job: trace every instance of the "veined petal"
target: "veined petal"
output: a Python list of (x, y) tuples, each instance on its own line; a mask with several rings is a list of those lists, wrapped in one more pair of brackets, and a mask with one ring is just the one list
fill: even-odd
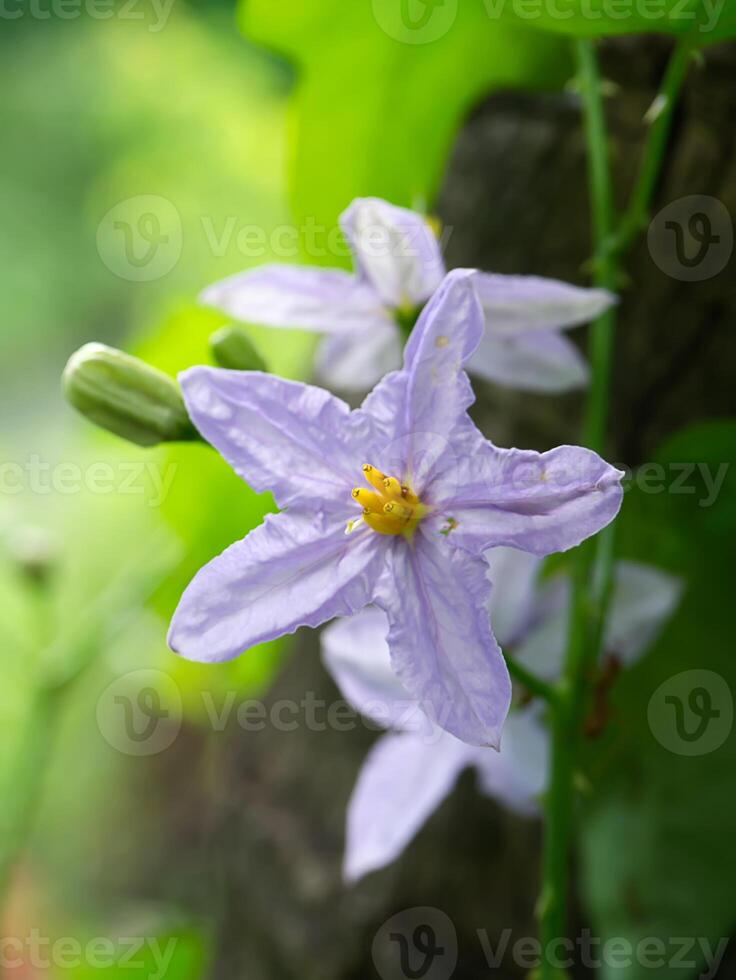
[(371, 606), (349, 618), (336, 620), (321, 633), (322, 652), (324, 663), (344, 696), (356, 710), (378, 724), (396, 730), (429, 733), (433, 727), (416, 700), (409, 695), (391, 666), (391, 659), (387, 639), (389, 624), (385, 613), (377, 607)]
[(514, 547), (541, 556), (570, 549), (599, 531), (614, 519), (620, 509), (623, 493), (620, 481), (624, 474), (608, 464), (593, 451), (580, 447), (562, 446), (542, 454), (532, 451), (498, 449), (486, 441), (478, 440), (473, 451), (463, 456), (452, 478), (434, 485), (432, 502), (438, 514), (424, 522), (428, 531), (432, 524), (436, 532), (443, 529), (457, 546), (477, 554), (499, 545)]
[(604, 289), (581, 288), (558, 280), (532, 276), (511, 276), (479, 272), (474, 283), (483, 307), (489, 332), (517, 333), (524, 331), (555, 330), (574, 326), (593, 321), (617, 302), (616, 296)]
[(484, 556), (489, 566), (489, 577), (492, 584), (489, 608), (494, 634), (502, 647), (513, 644), (525, 631), (534, 617), (538, 579), (541, 568), (541, 559), (526, 552), (511, 548), (500, 547), (489, 550)]
[(355, 200), (341, 216), (340, 224), (348, 239), (355, 256), (358, 275), (362, 282), (371, 284), (385, 304), (396, 309), (416, 306), (426, 302), (439, 285), (445, 273), (445, 266), (438, 240), (432, 229), (422, 216), (410, 210), (394, 206), (378, 198), (363, 198)]
[(515, 334), (496, 332), (488, 329), (478, 349), (468, 363), (468, 372), (498, 384), (518, 389), (548, 393), (557, 393), (587, 385), (589, 380), (589, 366), (574, 343), (560, 333), (553, 331), (541, 331), (521, 332)]
[(370, 329), (376, 322), (391, 323), (391, 317), (377, 293), (369, 284), (342, 270), (274, 264), (243, 272), (207, 287), (200, 296), (201, 303), (216, 308), (237, 319), (256, 324), (340, 334), (355, 330)]
[(375, 436), (370, 420), (361, 412), (352, 412), (347, 404), (323, 389), (258, 372), (242, 372), (195, 366), (179, 376), (187, 408), (199, 432), (257, 492), (272, 490), (279, 507), (342, 508), (349, 518), (354, 508), (350, 496), (361, 462), (369, 459)]
[(385, 564), (385, 549), (377, 535), (345, 536), (343, 524), (330, 523), (322, 514), (292, 512), (266, 516), (264, 523), (201, 569), (186, 590), (173, 617), (169, 635), (170, 647), (188, 659), (207, 662), (229, 660), (255, 645), (295, 631), (302, 626), (317, 627), (332, 617), (351, 615), (370, 602), (376, 582)]
[(537, 801), (547, 787), (549, 775), (549, 736), (540, 717), (537, 705), (510, 712), (506, 722), (501, 749), (498, 753), (491, 750), (479, 750), (475, 761), (481, 789), (486, 795), (494, 797), (511, 809), (522, 814), (533, 814), (537, 812)]
[(478, 345), (483, 333), (482, 312), (471, 283), (474, 272), (466, 270), (456, 270), (448, 275), (422, 313), (405, 348), (403, 371), (393, 373), (384, 378), (363, 403), (362, 409), (372, 417), (383, 435), (384, 453), (378, 457), (378, 463), (386, 472), (400, 472), (419, 495), (431, 483), (438, 468), (452, 468), (456, 447), (452, 438), (460, 419), (466, 418), (466, 409), (475, 399), (463, 366)]
[(503, 724), (510, 705), (511, 685), (504, 659), (492, 633), (487, 608), (490, 589), (485, 562), (455, 549), (443, 538), (427, 538), (421, 525), (412, 542), (398, 541), (390, 553), (390, 573), (382, 577), (374, 600), (388, 615), (390, 626), (388, 639), (393, 667), (410, 695), (418, 699), (432, 721), (460, 739), (472, 744), (498, 747)]
[(398, 327), (394, 324), (377, 321), (371, 328), (328, 337), (322, 342), (317, 352), (316, 369), (318, 376), (333, 389), (349, 392), (364, 392), (370, 389), (388, 373), (395, 370), (401, 364), (401, 345)]
[(451, 791), (461, 771), (472, 763), (474, 750), (443, 732), (436, 741), (426, 740), (416, 734), (386, 734), (376, 743), (362, 768), (348, 806), (344, 868), (345, 879), (352, 882), (391, 863), (400, 855), (429, 817)]

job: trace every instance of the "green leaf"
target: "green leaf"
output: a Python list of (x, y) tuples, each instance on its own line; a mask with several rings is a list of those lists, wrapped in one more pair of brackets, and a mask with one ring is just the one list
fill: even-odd
[[(685, 958), (698, 964), (681, 976), (694, 976), (708, 959), (707, 941), (713, 951), (733, 927), (733, 882), (736, 877), (736, 844), (733, 833), (733, 813), (736, 806), (736, 739), (728, 727), (736, 683), (736, 663), (733, 656), (733, 570), (736, 559), (736, 491), (736, 420), (695, 425), (669, 440), (648, 468), (648, 480), (634, 481), (620, 517), (619, 543), (622, 556), (658, 565), (683, 577), (687, 589), (678, 611), (649, 655), (622, 678), (616, 693), (617, 725), (610, 742), (598, 751), (593, 770), (595, 791), (585, 819), (582, 840), (582, 881), (596, 936), (626, 938), (634, 945), (652, 937), (665, 943), (664, 963), (658, 969), (633, 956), (630, 966), (605, 966), (601, 977), (634, 980), (671, 976), (676, 951), (669, 939), (676, 936), (698, 939)], [(690, 737), (697, 731), (698, 716), (690, 712), (688, 671), (710, 671), (700, 676), (722, 717), (707, 723), (698, 745), (681, 736), (672, 702), (661, 709), (662, 691), (670, 690), (688, 711), (685, 717)]]
[[(406, 206), (433, 200), (457, 131), (465, 115), (487, 93), (503, 87), (540, 87), (562, 84), (571, 74), (567, 45), (559, 39), (504, 23), (490, 22), (482, 2), (446, 5), (452, 16), (435, 39), (436, 28), (429, 24), (430, 34), (408, 30), (397, 17), (396, 0), (368, 2), (281, 0), (242, 0), (242, 23), (247, 36), (295, 60), (300, 73), (292, 105), (291, 136), (291, 185), (293, 205), (299, 222), (315, 221), (319, 231), (332, 226), (340, 212), (358, 195), (376, 195)], [(335, 266), (337, 249), (324, 247), (326, 236), (316, 237), (312, 247), (305, 238), (305, 251), (311, 260)]]

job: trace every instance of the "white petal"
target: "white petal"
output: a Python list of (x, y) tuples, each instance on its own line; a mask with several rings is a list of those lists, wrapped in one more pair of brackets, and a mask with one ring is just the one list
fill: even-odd
[(546, 791), (549, 775), (549, 736), (536, 706), (510, 712), (506, 723), (500, 752), (484, 750), (484, 756), (479, 756), (476, 762), (482, 791), (498, 799), (514, 811), (526, 814), (533, 814), (538, 810), (537, 799)]
[(616, 567), (613, 593), (605, 637), (605, 646), (608, 651), (618, 656), (625, 664), (631, 664), (651, 646), (659, 632), (673, 613), (682, 595), (684, 584), (681, 580), (653, 567), (629, 561), (620, 561)]
[(460, 772), (473, 761), (473, 749), (444, 733), (435, 742), (413, 734), (385, 735), (374, 747), (362, 768), (348, 807), (344, 872), (347, 881), (355, 881), (370, 872), (388, 865), (398, 857), (430, 816), (452, 789)]
[(401, 366), (401, 342), (397, 325), (377, 321), (375, 325), (367, 329), (329, 336), (321, 344), (318, 350), (316, 362), (317, 376), (333, 389), (348, 392), (361, 392), (368, 391), (387, 374)]
[(376, 607), (369, 607), (349, 618), (336, 620), (324, 630), (321, 638), (324, 663), (344, 696), (356, 710), (379, 725), (399, 730), (427, 732), (431, 727), (416, 700), (411, 698), (392, 668), (387, 636), (389, 626), (386, 614)]
[(494, 333), (501, 332), (543, 331), (567, 328), (593, 321), (617, 302), (616, 297), (606, 290), (582, 288), (558, 280), (532, 276), (512, 276), (484, 273), (479, 273), (474, 283), (486, 315), (489, 330)]
[(468, 372), (504, 386), (532, 391), (555, 393), (585, 386), (589, 380), (589, 366), (575, 344), (558, 332), (498, 333), (487, 328), (484, 337), (468, 364)]
[(369, 284), (344, 271), (303, 266), (266, 265), (231, 277), (208, 287), (200, 296), (200, 301), (242, 321), (275, 327), (294, 328), (337, 334), (358, 330), (367, 330), (378, 322), (388, 325), (392, 322), (377, 293)]
[(495, 636), (502, 647), (513, 643), (526, 628), (534, 612), (537, 582), (542, 563), (540, 558), (526, 552), (511, 548), (500, 547), (487, 551), (484, 556), (489, 565), (489, 575), (492, 586), (489, 608)]
[(394, 308), (412, 307), (426, 302), (444, 278), (445, 266), (439, 243), (433, 231), (422, 216), (410, 210), (394, 206), (376, 198), (355, 199), (341, 217), (340, 224), (349, 240), (356, 259), (358, 273), (363, 281), (371, 283), (386, 304)]

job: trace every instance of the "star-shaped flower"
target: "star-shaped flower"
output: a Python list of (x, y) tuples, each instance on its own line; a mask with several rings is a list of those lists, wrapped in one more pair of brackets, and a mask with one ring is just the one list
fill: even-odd
[[(364, 763), (348, 806), (344, 874), (351, 882), (394, 861), (453, 788), (462, 770), (475, 768), (480, 790), (519, 814), (533, 814), (548, 782), (549, 740), (538, 702), (511, 712), (505, 725), (500, 753), (463, 743), (430, 722), (393, 672), (387, 640), (388, 622), (382, 610), (371, 606), (352, 618), (335, 621), (322, 634), (323, 660), (347, 700), (362, 714), (389, 731), (378, 740)], [(567, 643), (569, 608), (569, 578), (560, 575), (540, 583), (541, 559), (514, 549), (495, 548), (486, 555), (494, 585), (488, 610), (501, 645), (514, 648), (515, 659), (544, 679), (555, 681), (559, 676)], [(610, 612), (604, 639), (604, 650), (623, 666), (631, 665), (644, 653), (675, 608), (682, 592), (682, 582), (657, 569), (631, 562), (620, 562), (616, 568)]]
[[(344, 391), (366, 391), (385, 374), (400, 365), (402, 340), (400, 324), (412, 321), (443, 280), (446, 270), (439, 242), (432, 228), (421, 215), (378, 199), (356, 199), (339, 219), (354, 256), (355, 273), (304, 266), (268, 265), (242, 273), (205, 289), (201, 301), (244, 321), (278, 327), (296, 327), (327, 335), (318, 352), (317, 369), (321, 378), (332, 387)], [(481, 342), (468, 363), (468, 371), (493, 382), (522, 389), (555, 392), (586, 385), (589, 368), (576, 347), (561, 331), (595, 319), (616, 301), (606, 290), (580, 288), (552, 279), (477, 273), (474, 283), (483, 306), (486, 328)]]
[(323, 389), (257, 372), (237, 372), (201, 367), (188, 370), (180, 378), (188, 410), (199, 431), (256, 491), (272, 491), (281, 510), (201, 570), (187, 589), (174, 616), (170, 632), (171, 648), (194, 660), (224, 661), (259, 643), (357, 611), (372, 602), (385, 611), (390, 625), (388, 639), (394, 669), (407, 689), (446, 730), (472, 744), (497, 746), (510, 701), (510, 680), (486, 612), (490, 588), (483, 554), (490, 546), (509, 545), (540, 555), (573, 547), (614, 519), (622, 502), (621, 473), (588, 449), (565, 446), (543, 453), (499, 449), (485, 439), (466, 413), (475, 398), (463, 368), (481, 340), (485, 323), (470, 271), (451, 272), (424, 310), (406, 346), (403, 369), (386, 376), (356, 411)]

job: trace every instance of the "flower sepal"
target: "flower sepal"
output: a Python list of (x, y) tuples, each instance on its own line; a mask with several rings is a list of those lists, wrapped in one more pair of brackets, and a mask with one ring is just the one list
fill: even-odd
[(166, 374), (137, 358), (103, 344), (88, 343), (74, 353), (67, 363), (62, 380), (64, 394), (71, 405), (91, 422), (139, 446), (148, 447), (164, 442), (198, 440), (200, 436), (191, 421), (177, 383)]
[(266, 364), (243, 329), (230, 325), (221, 328), (210, 337), (209, 343), (212, 356), (218, 366), (227, 369), (246, 371), (267, 371)]

